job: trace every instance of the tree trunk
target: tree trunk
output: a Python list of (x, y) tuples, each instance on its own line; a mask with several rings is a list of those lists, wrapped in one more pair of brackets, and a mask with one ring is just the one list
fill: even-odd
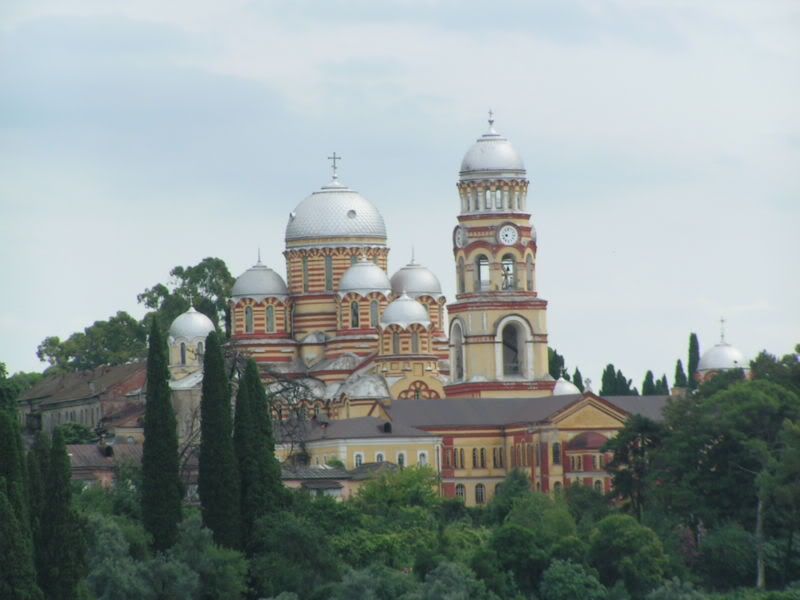
[(763, 500), (760, 494), (759, 495), (757, 504), (756, 529), (755, 533), (756, 539), (757, 576), (756, 585), (758, 589), (765, 589), (765, 571), (763, 545)]

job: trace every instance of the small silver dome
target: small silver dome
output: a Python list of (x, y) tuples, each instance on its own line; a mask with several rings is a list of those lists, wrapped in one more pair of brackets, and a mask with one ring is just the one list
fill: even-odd
[(436, 298), (440, 297), (442, 293), (441, 285), (438, 279), (434, 273), (425, 267), (413, 261), (413, 260), (394, 274), (391, 279), (391, 285), (392, 291), (396, 294), (401, 294), (404, 292), (412, 298), (416, 298), (420, 296), (427, 295)]
[(355, 191), (334, 180), (302, 201), (290, 215), (285, 234), (285, 241), (308, 240), (312, 242), (321, 238), (335, 238), (344, 237), (383, 238), (385, 244), (386, 230), (382, 216), (372, 203)]
[(566, 380), (561, 376), (556, 382), (553, 392), (553, 396), (566, 395), (578, 395), (582, 393), (579, 388), (571, 382)]
[(460, 174), (462, 180), (509, 178), (516, 179), (525, 178), (526, 174), (525, 167), (521, 157), (508, 140), (495, 131), (492, 120), (490, 120), (490, 130), (475, 142), (465, 155), (461, 163)]
[(426, 307), (416, 300), (410, 297), (405, 293), (388, 305), (381, 317), (381, 325), (385, 326), (392, 325), (398, 325), (405, 329), (412, 324), (420, 324), (426, 327), (430, 326), (430, 319)]
[(266, 297), (270, 297), (287, 298), (289, 293), (287, 286), (282, 277), (273, 270), (262, 264), (260, 260), (254, 266), (250, 268), (237, 278), (233, 286), (231, 295), (234, 299), (246, 297), (261, 300)]
[(391, 290), (391, 285), (388, 277), (385, 271), (373, 262), (363, 257), (361, 257), (358, 261), (345, 271), (340, 281), (339, 293), (342, 295), (352, 292), (365, 296), (372, 292), (380, 292), (387, 296)]
[(748, 369), (749, 365), (744, 356), (738, 349), (723, 341), (721, 341), (703, 354), (699, 361), (697, 370), (702, 372), (711, 371), (741, 369)]
[(170, 326), (169, 331), (170, 337), (174, 339), (194, 340), (198, 338), (205, 339), (209, 333), (215, 330), (213, 322), (205, 315), (195, 310), (192, 305), (188, 310), (177, 317)]

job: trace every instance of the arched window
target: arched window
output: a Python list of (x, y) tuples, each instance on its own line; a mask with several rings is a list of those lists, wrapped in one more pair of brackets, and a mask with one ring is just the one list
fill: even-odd
[(473, 468), (479, 468), (478, 450), (477, 448), (473, 448), (472, 451), (472, 464)]
[(245, 332), (249, 334), (254, 333), (254, 325), (253, 308), (249, 305), (245, 310)]
[(479, 255), (475, 260), (475, 291), (490, 290), (490, 278), (489, 259), (484, 255)]
[(502, 331), (502, 345), (503, 375), (521, 375), (521, 356), (519, 340), (519, 326), (513, 323), (507, 323)]
[(377, 300), (373, 300), (370, 304), (370, 326), (373, 328), (377, 328), (379, 325), (379, 304)]
[(482, 484), (477, 484), (475, 488), (475, 503), (481, 505), (485, 503), (485, 486)]
[(533, 291), (533, 282), (534, 274), (533, 259), (531, 255), (528, 255), (526, 259), (526, 291)]
[(465, 292), (465, 266), (463, 258), (459, 258), (457, 265), (457, 277), (458, 293), (461, 294)]
[(201, 359), (204, 353), (204, 343), (202, 342), (198, 342), (197, 345), (197, 351), (198, 359)]
[(503, 277), (502, 284), (502, 289), (507, 290), (512, 290), (516, 289), (516, 262), (514, 256), (510, 254), (505, 254), (502, 259), (502, 273)]
[(303, 292), (309, 292), (309, 262), (307, 256), (302, 256), (302, 276)]
[(486, 468), (487, 460), (487, 453), (486, 448), (481, 448), (480, 451), (480, 467), (482, 468)]
[(354, 461), (355, 467), (360, 467), (363, 463), (363, 454), (359, 453), (356, 453), (354, 457)]
[(420, 350), (419, 338), (419, 334), (416, 330), (411, 333), (411, 352), (414, 354), (419, 354)]
[(271, 333), (275, 331), (275, 310), (273, 306), (269, 305), (266, 310), (266, 320), (267, 332)]
[(353, 254), (350, 258), (351, 266), (356, 264), (358, 261), (358, 256), (354, 255)]
[(400, 468), (404, 468), (406, 461), (406, 457), (404, 452), (400, 452), (397, 456), (397, 463)]
[(464, 499), (466, 495), (465, 490), (465, 486), (462, 484), (457, 484), (455, 489), (456, 491), (456, 497), (461, 498), (462, 500)]
[(599, 480), (595, 480), (594, 485), (595, 492), (596, 491), (602, 493), (603, 489), (603, 485), (601, 480), (597, 479)]
[(555, 465), (561, 465), (561, 445), (559, 442), (555, 442), (552, 447), (552, 463)]
[(554, 490), (556, 494), (559, 494), (560, 493), (562, 489), (562, 485), (561, 482), (555, 482), (554, 485)]
[(421, 466), (427, 466), (427, 453), (425, 452), (420, 452), (418, 456), (418, 464)]
[(185, 366), (186, 362), (186, 344), (182, 342), (180, 345), (180, 364)]
[(392, 332), (392, 350), (393, 354), (400, 354), (400, 336), (398, 332)]
[(329, 292), (333, 290), (333, 257), (329, 255), (324, 256), (325, 272), (325, 290)]
[(357, 302), (353, 301), (350, 305), (350, 320), (351, 328), (358, 328), (360, 324), (359, 306)]
[(384, 454), (380, 452), (378, 453), (376, 453), (376, 455), (375, 459), (377, 463), (383, 463), (385, 459), (384, 458)]
[(460, 468), (465, 468), (465, 451), (463, 448), (459, 450)]
[(464, 379), (464, 359), (463, 336), (460, 323), (456, 323), (452, 329), (451, 335), (451, 339), (453, 347), (453, 372), (455, 381), (460, 381)]

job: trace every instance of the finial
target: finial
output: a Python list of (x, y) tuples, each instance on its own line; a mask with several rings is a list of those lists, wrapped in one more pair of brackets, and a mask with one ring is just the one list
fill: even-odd
[(337, 169), (337, 160), (341, 160), (342, 156), (337, 156), (335, 150), (332, 155), (327, 158), (332, 162), (332, 180), (338, 180)]
[(592, 382), (591, 378), (586, 378), (584, 381), (584, 388), (585, 392), (591, 392), (593, 391), (591, 386)]
[(720, 341), (721, 343), (725, 343), (725, 326), (726, 320), (723, 316), (723, 318), (720, 318)]
[(490, 126), (490, 128), (493, 127), (494, 121), (494, 113), (492, 109), (490, 108), (488, 112), (489, 117), (488, 122)]
[(415, 264), (415, 249), (414, 245), (412, 245), (411, 252), (411, 264)]
[(257, 254), (257, 264), (261, 264), (261, 254), (260, 247), (258, 247)]

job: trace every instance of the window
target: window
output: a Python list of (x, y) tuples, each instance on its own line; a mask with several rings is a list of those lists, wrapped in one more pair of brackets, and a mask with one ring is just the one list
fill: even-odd
[(487, 452), (485, 448), (481, 448), (480, 451), (480, 467), (482, 468), (486, 468), (487, 460)]
[(485, 486), (482, 484), (477, 484), (475, 488), (475, 503), (481, 505), (485, 503)]
[(519, 339), (519, 329), (517, 325), (513, 323), (509, 323), (502, 329), (502, 345), (503, 371), (504, 375), (521, 375)]
[(198, 342), (197, 345), (197, 351), (198, 359), (199, 359), (203, 356), (204, 352), (204, 346), (203, 342)]
[(354, 457), (354, 461), (355, 467), (360, 467), (363, 463), (363, 454), (359, 453), (356, 453)]
[(275, 331), (275, 309), (271, 304), (266, 310), (267, 332), (271, 333)]
[(477, 448), (473, 448), (472, 451), (472, 467), (474, 468), (479, 468), (478, 450)]
[(254, 323), (253, 310), (251, 306), (247, 306), (245, 310), (245, 332), (249, 334), (254, 333)]
[(559, 494), (560, 493), (562, 489), (562, 485), (561, 482), (555, 482), (554, 485), (554, 490), (556, 494)]
[(419, 333), (415, 331), (411, 335), (411, 352), (414, 354), (419, 354), (420, 350), (419, 339)]
[(377, 328), (379, 325), (379, 304), (377, 300), (373, 300), (370, 304), (370, 326), (373, 328)]
[(592, 470), (597, 472), (598, 468), (598, 459), (597, 455), (592, 455)]
[(492, 465), (495, 469), (499, 467), (499, 461), (498, 454), (499, 456), (498, 448), (493, 448), (492, 451)]
[(350, 305), (350, 318), (351, 328), (358, 328), (360, 324), (359, 306), (357, 302), (353, 301)]
[(459, 450), (459, 462), (460, 468), (465, 468), (465, 451), (463, 448)]
[(180, 345), (180, 364), (185, 366), (186, 362), (186, 344), (182, 342)]
[(555, 465), (561, 465), (561, 445), (559, 442), (555, 442), (552, 447), (552, 463)]
[(466, 495), (465, 490), (465, 486), (462, 484), (457, 484), (455, 490), (456, 488), (456, 497), (461, 498), (462, 500), (464, 499)]
[(499, 467), (502, 468), (504, 467), (504, 463), (505, 449), (501, 447), (498, 449)]
[(421, 466), (427, 466), (427, 453), (425, 452), (420, 452), (418, 456), (418, 464)]
[(397, 456), (397, 463), (400, 468), (404, 468), (406, 460), (405, 454), (404, 452), (400, 452)]
[(464, 379), (464, 358), (463, 337), (460, 323), (456, 323), (452, 329), (451, 336), (451, 340), (453, 347), (453, 363), (454, 381), (460, 381)]
[(457, 277), (458, 293), (460, 294), (465, 292), (465, 276), (464, 269), (465, 271), (465, 266), (463, 258), (459, 258), (457, 265)]
[(398, 332), (392, 332), (392, 354), (400, 354), (400, 336)]
[(602, 493), (603, 491), (603, 487), (602, 480), (597, 479), (599, 480), (595, 480), (594, 485), (595, 492), (596, 491)]
[(325, 270), (325, 290), (329, 292), (333, 290), (333, 257), (329, 255), (324, 256)]
[(502, 261), (502, 276), (503, 274), (502, 287), (503, 290), (512, 290), (516, 289), (516, 262), (513, 255), (508, 254), (503, 256)]
[(526, 259), (526, 287), (527, 291), (533, 291), (533, 282), (534, 274), (533, 259), (531, 255), (528, 255)]
[(476, 291), (486, 290), (490, 289), (490, 275), (489, 262), (487, 257), (483, 255), (479, 255), (476, 259), (475, 264), (476, 269), (475, 276), (475, 285)]
[(375, 459), (377, 463), (383, 463), (385, 459), (383, 453), (379, 452), (380, 453), (376, 453)]
[(302, 259), (302, 274), (303, 288), (303, 292), (309, 292), (309, 272), (308, 257), (304, 256)]

